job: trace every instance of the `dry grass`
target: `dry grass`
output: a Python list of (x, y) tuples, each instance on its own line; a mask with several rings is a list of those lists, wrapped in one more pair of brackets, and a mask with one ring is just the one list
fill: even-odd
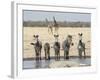
[[(55, 41), (55, 39), (53, 35), (49, 33), (48, 34), (48, 29), (45, 27), (40, 28), (42, 27), (24, 27), (24, 35), (23, 33), (24, 39), (24, 45), (23, 43), (24, 47), (24, 50), (23, 55), (24, 55), (23, 57), (25, 58), (34, 57), (35, 55), (34, 47), (31, 45), (30, 44), (32, 41), (33, 43), (33, 36), (34, 34), (38, 34), (39, 36), (39, 38), (42, 42), (44, 46), (45, 41), (46, 42), (49, 42), (50, 44), (50, 46), (52, 46), (54, 41)], [(64, 28), (59, 28), (59, 40), (62, 46), (62, 40), (63, 42), (66, 38), (68, 34), (72, 35), (73, 37), (74, 46), (71, 47), (70, 52), (70, 56), (78, 56), (77, 48), (78, 40), (78, 33), (82, 32), (83, 34), (83, 41), (85, 42), (86, 46), (86, 54), (90, 56), (91, 46), (90, 48), (91, 44), (90, 46), (91, 42), (91, 28), (69, 28), (71, 27), (67, 28), (63, 27)], [(52, 56), (54, 56), (54, 51), (51, 47), (50, 54)], [(60, 53), (61, 55), (61, 56), (65, 55), (63, 54), (63, 50), (62, 49)], [(42, 56), (44, 56), (44, 49), (42, 49)]]

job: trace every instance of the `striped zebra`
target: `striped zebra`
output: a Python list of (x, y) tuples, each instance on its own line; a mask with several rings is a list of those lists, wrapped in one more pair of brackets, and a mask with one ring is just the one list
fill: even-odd
[(63, 40), (62, 47), (64, 51), (64, 59), (69, 59), (69, 55), (70, 45), (73, 45), (72, 40), (72, 36), (70, 35), (69, 34), (64, 42)]
[(39, 38), (39, 35), (35, 35), (33, 36), (35, 40), (35, 43), (31, 43), (31, 45), (34, 45), (35, 52), (36, 58), (36, 60), (41, 60), (41, 55), (42, 43), (43, 42), (39, 41), (38, 36)]
[(82, 33), (78, 33), (79, 37), (78, 48), (77, 46), (79, 57), (80, 58), (82, 58), (82, 53), (84, 53), (84, 58), (86, 58), (85, 45), (85, 44), (82, 40), (82, 36), (83, 34)]

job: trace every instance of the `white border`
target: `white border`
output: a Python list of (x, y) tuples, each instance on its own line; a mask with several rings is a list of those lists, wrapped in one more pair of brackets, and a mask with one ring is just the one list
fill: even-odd
[[(12, 38), (12, 69), (11, 73), (12, 77), (16, 78), (17, 77), (35, 77), (52, 76), (57, 76), (62, 75), (73, 74), (78, 73), (76, 74), (85, 73), (91, 73), (96, 72), (97, 67), (96, 63), (97, 63), (96, 57), (97, 59), (96, 55), (95, 50), (96, 52), (95, 42), (95, 38), (96, 22), (96, 8), (92, 7), (86, 7), (82, 6), (82, 7), (73, 6), (67, 5), (69, 6), (49, 5), (40, 5), (38, 4), (26, 3), (12, 2), (12, 17), (13, 15), (12, 22), (12, 35), (13, 33)], [(92, 66), (90, 67), (84, 67), (72, 68), (68, 68), (52, 69), (36, 69), (26, 70), (22, 70), (22, 11), (23, 9), (28, 10), (35, 10), (52, 11), (69, 12), (74, 12), (87, 13), (91, 13), (91, 25), (92, 39), (91, 47), (92, 49), (91, 54), (92, 56), (91, 61)]]

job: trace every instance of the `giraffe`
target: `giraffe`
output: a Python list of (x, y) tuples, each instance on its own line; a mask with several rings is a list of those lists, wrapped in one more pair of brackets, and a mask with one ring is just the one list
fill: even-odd
[(49, 22), (47, 18), (46, 19), (46, 23), (48, 28), (48, 32), (52, 34), (53, 34), (53, 24)]
[(55, 31), (58, 35), (58, 33), (59, 26), (54, 16), (53, 17), (53, 23), (54, 21), (53, 25), (55, 29)]
[[(54, 31), (57, 35), (58, 33), (59, 26), (54, 16), (53, 17), (53, 23), (50, 23), (46, 17), (46, 22), (48, 25), (47, 24), (48, 28), (48, 32), (52, 34), (53, 34)], [(53, 28), (54, 26), (54, 30), (53, 32)]]

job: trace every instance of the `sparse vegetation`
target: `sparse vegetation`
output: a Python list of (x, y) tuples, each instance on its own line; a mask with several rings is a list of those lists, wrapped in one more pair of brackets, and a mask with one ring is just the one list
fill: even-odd
[[(73, 27), (91, 27), (91, 26), (90, 22), (72, 22), (62, 21), (64, 22), (59, 21), (56, 23), (58, 23), (60, 27), (70, 27), (68, 26)], [(24, 27), (36, 27), (34, 26), (43, 27), (47, 27), (48, 24), (44, 21), (24, 21), (23, 24)], [(53, 23), (51, 20), (49, 23)]]

